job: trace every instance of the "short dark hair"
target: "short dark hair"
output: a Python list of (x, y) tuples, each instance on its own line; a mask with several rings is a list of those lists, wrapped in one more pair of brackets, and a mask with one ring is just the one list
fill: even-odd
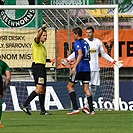
[(86, 29), (86, 30), (90, 30), (91, 29), (94, 34), (94, 28), (92, 26), (88, 26)]
[(78, 36), (82, 36), (82, 29), (79, 27), (77, 27), (72, 30), (74, 33), (80, 35)]

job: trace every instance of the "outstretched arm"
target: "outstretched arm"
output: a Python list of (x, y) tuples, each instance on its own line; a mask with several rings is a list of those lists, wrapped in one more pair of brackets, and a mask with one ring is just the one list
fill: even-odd
[(66, 59), (62, 59), (61, 62), (62, 65), (64, 66), (68, 65), (66, 64), (68, 63), (74, 59), (75, 59), (75, 52), (73, 52), (73, 53), (69, 55)]
[(110, 62), (114, 64), (119, 68), (121, 68), (123, 66), (122, 62), (124, 61), (117, 61), (115, 60), (111, 57), (104, 51), (103, 46), (101, 46), (100, 49), (100, 53), (102, 56), (104, 58)]

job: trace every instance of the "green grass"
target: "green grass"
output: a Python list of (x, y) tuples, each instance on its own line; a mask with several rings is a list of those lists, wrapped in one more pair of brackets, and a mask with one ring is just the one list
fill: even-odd
[(40, 117), (39, 112), (32, 112), (32, 113), (31, 117), (22, 112), (3, 112), (2, 121), (3, 126), (4, 124), (4, 128), (0, 129), (0, 133), (133, 133), (133, 112), (131, 111), (96, 111), (96, 115), (92, 116), (85, 114), (81, 112), (77, 115), (73, 115), (69, 116), (65, 114), (69, 111), (51, 111), (49, 112), (54, 114), (53, 115), (47, 116), (41, 116)]

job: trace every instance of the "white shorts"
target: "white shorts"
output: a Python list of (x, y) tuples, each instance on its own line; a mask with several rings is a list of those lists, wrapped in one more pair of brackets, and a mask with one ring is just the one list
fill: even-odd
[(100, 75), (99, 71), (91, 71), (91, 85), (101, 86), (100, 85)]

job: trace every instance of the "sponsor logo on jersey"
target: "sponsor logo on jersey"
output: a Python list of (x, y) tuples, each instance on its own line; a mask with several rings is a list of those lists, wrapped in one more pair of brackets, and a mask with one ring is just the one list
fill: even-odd
[(44, 82), (44, 78), (40, 78), (39, 76), (38, 83), (39, 83), (43, 84)]
[(90, 53), (91, 54), (95, 54), (96, 53), (96, 49), (95, 48), (91, 48)]
[(79, 48), (79, 45), (77, 45), (77, 48)]

